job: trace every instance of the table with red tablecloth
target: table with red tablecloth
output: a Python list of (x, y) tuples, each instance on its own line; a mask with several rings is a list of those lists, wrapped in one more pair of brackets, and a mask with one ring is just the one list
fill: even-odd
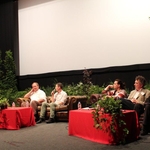
[[(118, 139), (112, 139), (116, 137), (112, 135), (112, 133), (109, 128), (108, 128), (107, 132), (102, 131), (104, 130), (96, 129), (94, 126), (93, 114), (92, 113), (93, 110), (88, 110), (83, 109), (79, 110), (71, 110), (69, 113), (69, 135), (71, 135), (79, 137), (96, 142), (106, 144), (116, 144), (120, 142), (116, 140)], [(129, 134), (125, 138), (127, 142), (129, 142), (137, 140), (139, 136), (140, 131), (138, 119), (137, 114), (134, 110), (125, 110), (124, 112), (123, 110), (123, 115), (122, 120), (127, 123), (123, 127), (129, 130)], [(116, 128), (117, 131), (118, 129), (118, 132), (115, 132), (120, 134), (119, 136), (121, 137), (123, 133), (120, 129), (119, 124)], [(110, 120), (110, 114), (104, 114), (106, 119)], [(109, 126), (109, 124), (106, 125)]]
[(22, 127), (26, 127), (33, 126), (35, 125), (35, 121), (33, 111), (31, 107), (9, 107), (6, 109), (0, 110), (0, 128), (3, 129), (7, 129), (16, 130), (21, 128)]

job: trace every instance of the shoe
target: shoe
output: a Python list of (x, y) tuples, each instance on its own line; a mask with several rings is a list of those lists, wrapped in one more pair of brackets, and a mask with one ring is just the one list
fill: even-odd
[(146, 126), (148, 125), (143, 125), (143, 130), (142, 128), (141, 136), (147, 135), (148, 133), (148, 129), (150, 129)]
[(142, 131), (141, 136), (144, 136), (148, 134), (148, 132), (146, 131)]
[(34, 114), (35, 121), (36, 123), (39, 119), (39, 118), (38, 114)]
[(55, 122), (54, 118), (50, 118), (50, 119), (45, 122), (47, 123), (54, 123)]
[(35, 123), (37, 124), (41, 123), (46, 119), (41, 118)]

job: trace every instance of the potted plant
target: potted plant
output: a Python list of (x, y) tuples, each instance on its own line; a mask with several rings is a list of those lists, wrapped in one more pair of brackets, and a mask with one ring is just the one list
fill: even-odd
[(1, 109), (6, 109), (8, 105), (8, 101), (7, 98), (0, 98), (0, 109), (3, 110)]
[[(106, 132), (110, 131), (112, 136), (113, 136), (116, 141), (117, 142), (121, 143), (125, 143), (125, 137), (129, 134), (129, 130), (125, 127), (126, 123), (123, 121), (122, 116), (123, 118), (123, 113), (121, 109), (122, 107), (120, 103), (120, 100), (114, 100), (114, 98), (110, 97), (102, 97), (104, 98), (99, 100), (93, 105), (94, 109), (92, 113), (93, 115), (94, 123), (94, 127), (103, 131)], [(121, 138), (118, 132), (117, 127), (122, 134)], [(107, 118), (106, 116), (107, 114)], [(108, 125), (109, 123), (109, 127)]]

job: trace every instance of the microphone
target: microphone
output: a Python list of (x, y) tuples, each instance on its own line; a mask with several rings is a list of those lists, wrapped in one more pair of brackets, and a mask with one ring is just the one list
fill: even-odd
[(51, 95), (54, 95), (55, 91), (56, 92), (55, 88), (51, 93)]

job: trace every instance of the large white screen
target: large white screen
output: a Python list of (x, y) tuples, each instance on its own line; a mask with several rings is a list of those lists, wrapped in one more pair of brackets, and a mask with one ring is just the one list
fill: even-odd
[(61, 71), (78, 70), (86, 68), (102, 68), (112, 66), (120, 66), (125, 65), (149, 63), (150, 61), (149, 55), (150, 53), (150, 0), (19, 0), (19, 27), (20, 71), (20, 75), (37, 74)]

